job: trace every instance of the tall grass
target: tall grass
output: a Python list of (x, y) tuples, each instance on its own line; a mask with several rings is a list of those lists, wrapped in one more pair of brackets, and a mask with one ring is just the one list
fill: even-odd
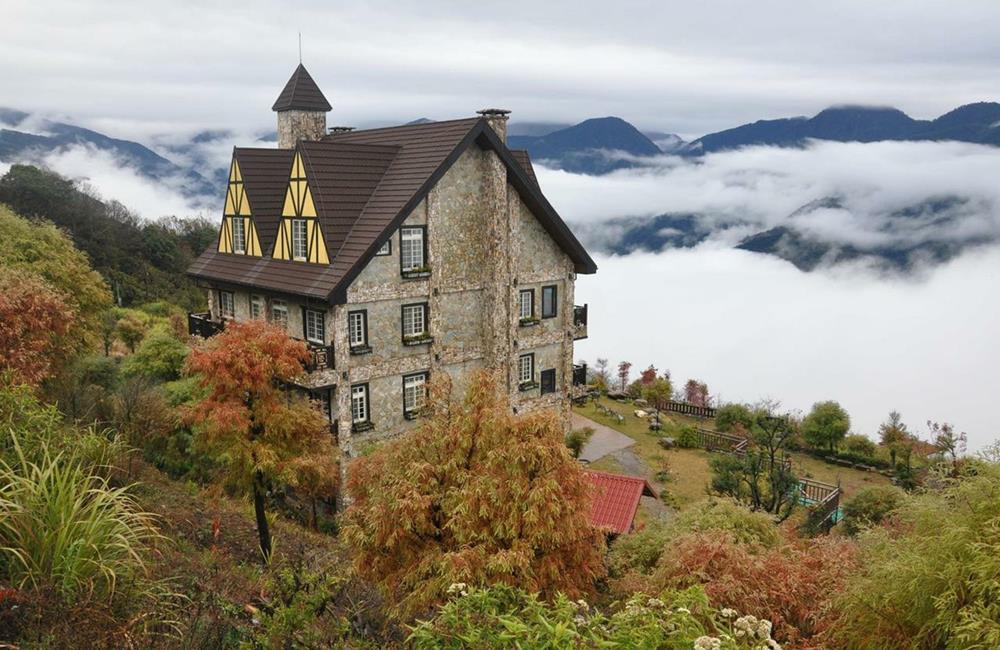
[(112, 598), (121, 582), (145, 573), (145, 549), (160, 537), (153, 525), (153, 516), (142, 511), (129, 493), (128, 487), (112, 487), (86, 460), (61, 453), (54, 454), (45, 446), (29, 457), (18, 443), (15, 433), (9, 430), (16, 456), (13, 464), (0, 459), (0, 573), (18, 587), (53, 588), (66, 599)]

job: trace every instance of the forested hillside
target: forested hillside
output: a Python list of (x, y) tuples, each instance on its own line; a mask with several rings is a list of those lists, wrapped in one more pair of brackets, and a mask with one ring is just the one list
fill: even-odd
[(217, 226), (205, 219), (165, 215), (156, 221), (143, 220), (117, 200), (98, 197), (76, 183), (52, 172), (28, 165), (14, 165), (0, 180), (0, 205), (5, 204), (16, 213), (38, 222), (48, 221), (67, 233), (75, 245), (89, 257), (93, 267), (105, 277), (118, 306), (127, 306), (165, 299), (191, 310), (202, 304), (204, 297), (185, 276), (185, 270), (194, 257), (216, 240)]

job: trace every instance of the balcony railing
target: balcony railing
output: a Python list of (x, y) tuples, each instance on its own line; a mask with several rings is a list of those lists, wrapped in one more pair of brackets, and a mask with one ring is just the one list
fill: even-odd
[(305, 365), (307, 372), (313, 372), (334, 369), (334, 353), (333, 346), (322, 345), (310, 342), (307, 343), (309, 350), (310, 358)]
[(582, 386), (587, 384), (587, 365), (585, 364), (574, 364), (573, 369), (572, 382), (573, 386)]
[(578, 340), (587, 338), (588, 304), (574, 306), (573, 315), (574, 340)]
[(188, 327), (189, 335), (198, 336), (202, 338), (208, 338), (220, 332), (224, 329), (224, 322), (218, 321), (212, 321), (210, 312), (202, 312), (200, 313), (188, 313)]

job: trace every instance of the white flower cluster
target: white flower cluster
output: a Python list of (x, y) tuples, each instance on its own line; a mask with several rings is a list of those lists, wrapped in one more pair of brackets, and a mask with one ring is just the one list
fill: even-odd
[(723, 608), (720, 612), (721, 616), (725, 618), (734, 618), (737, 614), (736, 610), (729, 608)]
[(449, 595), (453, 595), (457, 594), (461, 596), (465, 596), (468, 595), (468, 587), (466, 583), (453, 583), (448, 587), (447, 592)]
[(701, 636), (694, 641), (693, 650), (721, 650), (722, 642), (719, 638), (708, 636)]
[(736, 638), (746, 638), (749, 640), (758, 639), (766, 641), (770, 640), (770, 635), (772, 627), (770, 621), (763, 619), (758, 619), (750, 614), (739, 618), (733, 623)]

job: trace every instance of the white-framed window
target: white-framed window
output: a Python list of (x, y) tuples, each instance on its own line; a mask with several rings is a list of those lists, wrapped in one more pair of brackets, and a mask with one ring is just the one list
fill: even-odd
[(245, 225), (243, 217), (232, 217), (232, 225), (233, 247), (235, 253), (245, 254), (246, 248)]
[(315, 310), (306, 309), (304, 312), (304, 327), (306, 339), (311, 342), (321, 344), (325, 344), (325, 335), (324, 312)]
[(271, 311), (271, 321), (276, 325), (281, 327), (287, 331), (288, 321), (288, 310), (286, 301), (274, 299), (276, 300), (272, 300)]
[(427, 305), (423, 303), (418, 304), (408, 305), (402, 306), (402, 333), (404, 338), (408, 338), (419, 337), (427, 334), (427, 322), (426, 313)]
[(368, 384), (352, 385), (351, 395), (352, 420), (354, 424), (365, 423), (369, 421), (370, 414), (368, 394)]
[(365, 310), (348, 312), (349, 345), (353, 348), (367, 345), (367, 314)]
[(519, 366), (518, 379), (521, 384), (533, 382), (534, 378), (534, 354), (531, 353), (519, 355)]
[(557, 285), (542, 286), (541, 305), (541, 318), (554, 318), (557, 314)]
[(220, 314), (222, 318), (227, 318), (231, 319), (235, 318), (235, 312), (234, 295), (232, 292), (224, 291), (220, 291), (219, 294), (220, 299), (219, 304)]
[(292, 219), (292, 255), (294, 260), (303, 261), (307, 260), (307, 231), (305, 219)]
[(262, 319), (264, 316), (264, 301), (262, 297), (258, 295), (251, 295), (250, 300), (250, 314), (252, 319)]
[(534, 315), (534, 290), (530, 289), (519, 291), (519, 315), (520, 319), (531, 319)]
[(391, 238), (385, 242), (381, 246), (376, 253), (377, 256), (386, 256), (391, 255)]
[(424, 255), (424, 227), (405, 227), (400, 229), (400, 256), (401, 270), (404, 272), (412, 271), (424, 268), (425, 264)]
[(426, 384), (428, 376), (427, 373), (419, 373), (403, 377), (403, 400), (404, 412), (409, 414), (418, 411), (425, 406), (427, 393)]

